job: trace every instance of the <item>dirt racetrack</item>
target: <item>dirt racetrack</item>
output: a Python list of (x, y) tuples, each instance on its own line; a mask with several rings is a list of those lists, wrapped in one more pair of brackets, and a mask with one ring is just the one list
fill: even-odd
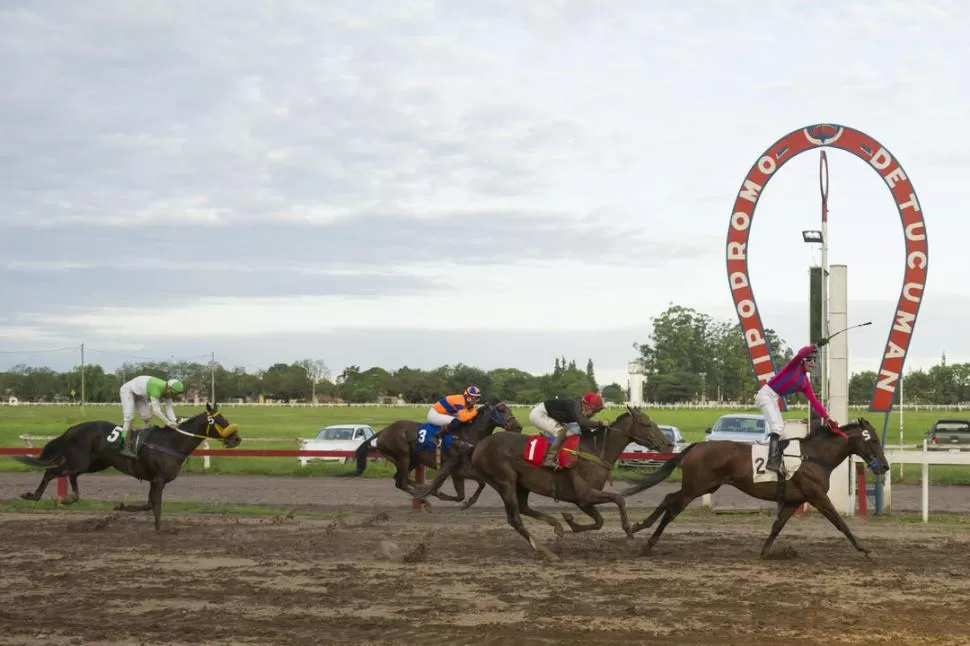
[[(430, 644), (970, 644), (970, 534), (963, 523), (915, 524), (882, 520), (849, 520), (854, 531), (875, 554), (866, 562), (832, 526), (814, 514), (792, 520), (775, 546), (772, 560), (757, 557), (772, 522), (768, 513), (717, 516), (700, 511), (699, 502), (671, 525), (650, 557), (637, 555), (648, 531), (628, 542), (611, 511), (603, 531), (567, 535), (557, 545), (550, 527), (526, 518), (536, 537), (562, 555), (560, 563), (544, 564), (507, 524), (497, 497), (489, 489), (478, 506), (461, 513), (453, 503), (435, 502), (433, 514), (412, 512), (388, 479), (366, 479), (181, 476), (166, 492), (166, 501), (274, 504), (334, 513), (330, 516), (251, 516), (164, 514), (162, 532), (153, 531), (150, 514), (124, 514), (66, 509), (42, 513), (0, 513), (0, 644)], [(141, 501), (148, 485), (123, 476), (81, 476), (83, 499)], [(0, 501), (10, 501), (37, 483), (36, 474), (0, 474)], [(632, 520), (640, 520), (671, 488), (667, 484), (631, 498)], [(537, 508), (551, 512), (576, 511), (571, 505), (534, 497)], [(960, 512), (967, 497), (941, 487), (932, 489), (935, 512), (943, 495), (959, 498)], [(893, 492), (899, 502), (912, 493)]]

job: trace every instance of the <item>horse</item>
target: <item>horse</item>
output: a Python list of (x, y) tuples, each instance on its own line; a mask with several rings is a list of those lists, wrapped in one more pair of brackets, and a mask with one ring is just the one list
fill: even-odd
[[(431, 469), (440, 469), (442, 464), (449, 464), (462, 444), (474, 444), (492, 433), (497, 426), (516, 434), (521, 433), (523, 427), (504, 402), (489, 402), (482, 406), (475, 418), (450, 434), (452, 438), (442, 437), (436, 450), (420, 450), (419, 445), (426, 445), (429, 440), (429, 425), (419, 421), (400, 419), (393, 422), (359, 445), (355, 452), (356, 470), (343, 476), (359, 476), (365, 471), (371, 443), (376, 441), (376, 449), (395, 464), (396, 470), (394, 477), (396, 487), (411, 495), (415, 496), (414, 482), (408, 479), (409, 475), (419, 464)], [(465, 499), (464, 478), (474, 479), (478, 484), (477, 490), (463, 507), (465, 509), (475, 503), (485, 486), (481, 479), (469, 469), (453, 469), (449, 472), (456, 492), (454, 496), (438, 492), (433, 495), (442, 500), (460, 502)], [(422, 500), (425, 510), (430, 511), (430, 502)]]
[(204, 439), (222, 439), (225, 448), (234, 448), (241, 443), (237, 425), (228, 422), (216, 405), (206, 403), (206, 410), (181, 423), (178, 430), (156, 427), (138, 432), (135, 442), (136, 458), (120, 454), (123, 438), (120, 427), (109, 421), (86, 421), (71, 427), (45, 445), (39, 457), (15, 455), (15, 459), (27, 465), (47, 469), (36, 491), (21, 494), (21, 498), (28, 500), (39, 500), (48, 484), (55, 477), (67, 475), (73, 491), (64, 503), (70, 504), (80, 499), (77, 478), (80, 474), (98, 472), (110, 467), (136, 478), (150, 482), (148, 504), (141, 506), (127, 506), (122, 503), (115, 507), (115, 511), (154, 511), (155, 530), (160, 530), (162, 492), (165, 485), (176, 478), (185, 460)]
[(648, 553), (657, 542), (665, 527), (696, 497), (716, 491), (722, 484), (729, 484), (749, 495), (764, 500), (777, 500), (779, 505), (777, 517), (759, 555), (764, 559), (782, 529), (798, 507), (806, 502), (814, 507), (849, 539), (852, 545), (868, 557), (870, 551), (861, 545), (834, 507), (827, 494), (831, 472), (851, 454), (860, 456), (874, 473), (886, 473), (890, 468), (875, 430), (867, 420), (860, 418), (840, 427), (842, 435), (832, 432), (827, 426), (815, 424), (808, 436), (800, 440), (800, 450), (793, 455), (785, 454), (786, 479), (781, 484), (773, 473), (764, 470), (764, 457), (752, 456), (753, 451), (765, 452), (766, 447), (731, 441), (708, 441), (692, 444), (657, 470), (621, 493), (628, 497), (662, 482), (680, 465), (683, 471), (680, 490), (667, 495), (660, 504), (645, 520), (634, 525), (634, 533), (649, 527), (662, 516), (661, 522), (642, 550), (642, 554)]
[[(627, 407), (627, 412), (623, 413), (605, 429), (581, 435), (577, 449), (570, 448), (570, 439), (565, 442), (559, 459), (561, 466), (568, 452), (575, 454), (572, 463), (563, 471), (538, 466), (543, 452), (537, 449), (535, 436), (503, 434), (486, 437), (474, 447), (471, 457), (472, 467), (503, 499), (509, 524), (524, 537), (539, 555), (549, 560), (559, 560), (558, 556), (538, 544), (524, 526), (520, 514), (541, 520), (554, 528), (557, 538), (563, 538), (564, 530), (558, 519), (528, 507), (528, 499), (530, 492), (574, 503), (595, 522), (588, 524), (575, 523), (571, 514), (564, 513), (563, 517), (574, 533), (600, 529), (604, 520), (594, 505), (609, 502), (616, 504), (620, 511), (621, 525), (628, 536), (632, 537), (623, 498), (616, 493), (603, 491), (602, 487), (612, 475), (614, 464), (631, 440), (663, 453), (671, 452), (674, 445), (647, 414), (639, 409)], [(535, 453), (529, 462), (526, 454), (531, 451)]]

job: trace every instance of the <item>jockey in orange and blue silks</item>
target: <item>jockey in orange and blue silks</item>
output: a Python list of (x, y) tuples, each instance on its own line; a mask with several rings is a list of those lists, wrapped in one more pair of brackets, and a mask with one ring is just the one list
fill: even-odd
[(476, 386), (472, 385), (467, 387), (463, 393), (448, 395), (441, 398), (429, 408), (427, 416), (428, 422), (442, 428), (447, 432), (453, 431), (459, 426), (474, 419), (479, 412), (475, 405), (481, 400), (481, 390)]
[(780, 398), (795, 393), (802, 393), (815, 411), (832, 431), (844, 436), (839, 427), (838, 423), (831, 419), (828, 413), (816, 397), (808, 374), (815, 368), (818, 357), (818, 346), (813, 344), (801, 348), (791, 360), (759, 390), (755, 400), (756, 405), (761, 409), (770, 432), (769, 458), (765, 468), (777, 472), (781, 471), (781, 449), (779, 443), (784, 434), (784, 424), (779, 405)]

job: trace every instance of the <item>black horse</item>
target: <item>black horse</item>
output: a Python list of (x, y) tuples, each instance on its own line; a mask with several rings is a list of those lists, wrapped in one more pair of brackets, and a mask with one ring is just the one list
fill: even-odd
[(21, 498), (28, 500), (39, 500), (50, 481), (59, 476), (68, 476), (72, 490), (71, 497), (65, 500), (69, 505), (79, 499), (78, 474), (98, 472), (111, 467), (136, 478), (150, 482), (148, 504), (140, 506), (117, 505), (116, 511), (154, 511), (155, 530), (160, 529), (162, 491), (165, 485), (176, 478), (185, 460), (204, 439), (222, 439), (225, 448), (233, 448), (241, 444), (237, 425), (229, 423), (215, 404), (206, 404), (206, 412), (195, 415), (181, 424), (178, 431), (156, 427), (140, 432), (135, 443), (136, 458), (121, 455), (122, 438), (119, 427), (108, 421), (88, 421), (75, 425), (45, 445), (39, 457), (15, 455), (15, 459), (27, 465), (47, 469), (36, 491), (21, 494)]

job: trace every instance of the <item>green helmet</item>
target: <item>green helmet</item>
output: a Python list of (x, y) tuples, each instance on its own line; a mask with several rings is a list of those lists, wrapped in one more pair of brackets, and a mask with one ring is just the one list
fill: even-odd
[(167, 386), (175, 393), (184, 393), (184, 385), (180, 380), (176, 379), (169, 379), (167, 382)]

